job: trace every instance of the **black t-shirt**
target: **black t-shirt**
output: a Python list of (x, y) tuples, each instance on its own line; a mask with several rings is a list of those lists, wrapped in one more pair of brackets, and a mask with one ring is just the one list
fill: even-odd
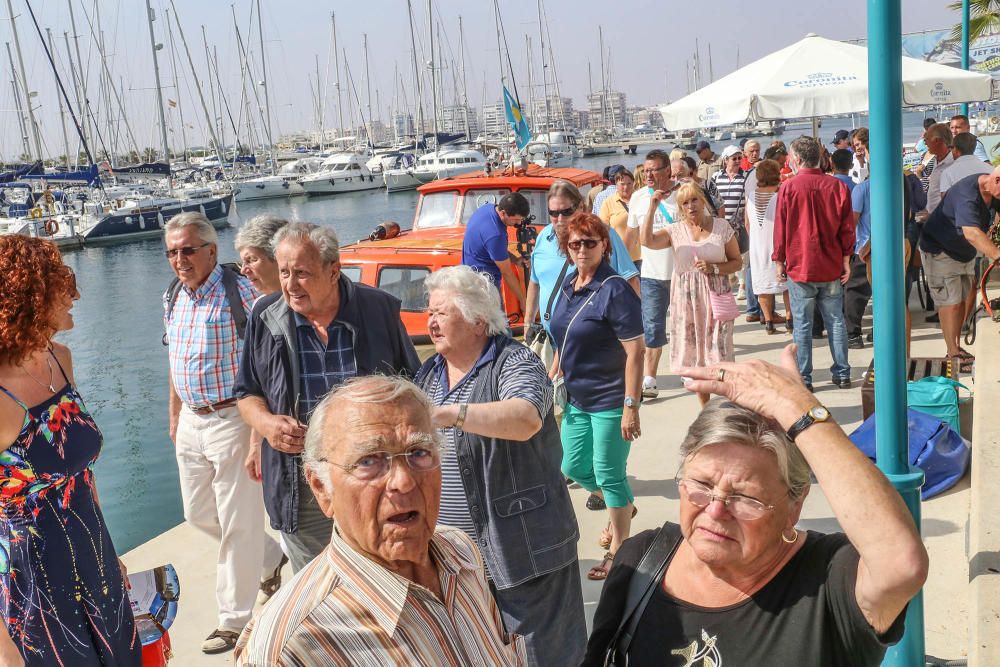
[[(868, 623), (856, 602), (855, 587), (859, 555), (843, 533), (824, 535), (809, 530), (805, 543), (772, 580), (747, 600), (725, 608), (704, 608), (672, 598), (658, 586), (642, 615), (629, 651), (629, 667), (706, 665), (751, 667), (777, 665), (808, 665), (812, 667), (862, 667), (879, 665), (887, 647), (902, 638), (905, 608), (888, 631), (879, 636)], [(623, 613), (629, 580), (656, 532), (647, 530), (622, 543), (601, 596), (583, 666), (599, 667)], [(666, 524), (671, 530), (680, 530), (676, 525)]]
[(941, 202), (925, 222), (919, 248), (934, 255), (943, 252), (956, 261), (967, 262), (973, 260), (978, 252), (965, 238), (961, 228), (975, 226), (987, 233), (996, 212), (1000, 211), (1000, 200), (994, 197), (989, 206), (984, 202), (979, 189), (979, 174), (973, 174), (959, 180), (948, 189)]

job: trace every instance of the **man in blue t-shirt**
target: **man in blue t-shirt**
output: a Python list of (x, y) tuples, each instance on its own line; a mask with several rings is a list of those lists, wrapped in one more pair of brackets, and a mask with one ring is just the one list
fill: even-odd
[(961, 325), (967, 316), (965, 299), (969, 290), (973, 289), (976, 256), (980, 253), (995, 263), (1000, 257), (1000, 248), (994, 245), (986, 233), (1000, 207), (1000, 167), (989, 174), (973, 174), (960, 179), (948, 189), (942, 201), (926, 221), (919, 243), (927, 282), (937, 307), (948, 356), (959, 358), (964, 366), (971, 365), (972, 355), (960, 347)]
[(529, 214), (530, 210), (528, 200), (521, 193), (514, 192), (504, 196), (497, 205), (485, 204), (474, 212), (467, 223), (463, 243), (461, 264), (489, 273), (502, 296), (501, 280), (505, 281), (509, 288), (515, 295), (523, 312), (525, 308), (525, 295), (524, 286), (517, 279), (513, 271), (508, 250), (508, 234), (506, 228), (518, 226)]

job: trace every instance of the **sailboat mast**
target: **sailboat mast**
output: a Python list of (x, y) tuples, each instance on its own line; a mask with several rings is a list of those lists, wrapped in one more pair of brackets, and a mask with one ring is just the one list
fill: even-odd
[(473, 139), (470, 135), (471, 131), (469, 122), (466, 78), (465, 57), (463, 23), (461, 15), (459, 15), (460, 49), (461, 72), (462, 84), (462, 102), (466, 141), (470, 143)]
[(11, 26), (20, 74), (20, 79), (28, 120), (29, 128), (38, 160), (43, 160), (42, 150), (40, 141), (39, 130), (32, 105), (25, 72), (21, 48), (12, 5), (11, 0), (7, 0), (7, 3)]
[[(73, 6), (73, 0), (67, 0), (76, 56), (77, 68), (73, 70), (77, 101), (82, 119), (81, 131), (85, 142), (89, 141), (93, 135), (90, 128), (90, 108), (87, 96), (86, 82), (83, 72), (83, 61), (81, 56)], [(72, 58), (67, 36), (67, 51), (72, 62)]]
[(440, 155), (438, 120), (438, 88), (435, 75), (436, 67), (434, 45), (434, 28), (433, 21), (432, 0), (428, 0), (427, 4), (428, 14), (428, 23), (430, 54), (430, 59), (428, 64), (431, 74), (431, 79), (433, 110), (433, 129), (435, 141), (435, 151)]
[(526, 56), (528, 79), (528, 103), (529, 115), (533, 124), (537, 127), (535, 115), (534, 93), (533, 72), (531, 41), (530, 35), (525, 34), (526, 44)]
[(543, 89), (545, 116), (545, 129), (548, 133), (551, 129), (549, 97), (547, 85), (548, 81), (545, 51), (544, 26), (542, 8), (542, 0), (537, 0), (537, 9), (539, 29), (540, 47), (542, 73), (543, 81)]
[(374, 139), (372, 135), (372, 125), (373, 121), (371, 99), (371, 83), (369, 71), (369, 65), (368, 46), (367, 33), (363, 33), (363, 47), (365, 66), (365, 77), (367, 89), (367, 98), (366, 102), (368, 123), (366, 129), (367, 138), (369, 147), (374, 148)]
[(607, 125), (607, 91), (604, 55), (603, 33), (601, 25), (598, 26), (599, 34), (599, 42), (601, 58), (601, 121), (602, 125), (607, 126), (603, 129), (613, 130), (613, 124), (610, 126)]
[(417, 124), (414, 141), (414, 148), (415, 152), (419, 150), (420, 141), (424, 138), (424, 124), (422, 104), (423, 100), (422, 85), (422, 79), (418, 62), (415, 37), (412, 7), (412, 0), (407, 0), (407, 6), (409, 19), (411, 39), (411, 48), (414, 71), (416, 95), (416, 106)]
[(264, 43), (262, 31), (262, 17), (260, 0), (257, 0), (258, 35), (260, 44), (260, 50), (262, 73), (262, 79), (264, 91), (266, 120), (266, 135), (268, 144), (272, 175), (277, 173), (271, 122), (271, 113), (269, 101), (269, 87), (267, 79), (266, 66), (266, 59)]
[(30, 139), (21, 102), (21, 94), (17, 85), (17, 76), (9, 42), (5, 42), (8, 57), (11, 71), (13, 96), (15, 103), (24, 155), (31, 159), (31, 152)]
[[(60, 122), (64, 147), (64, 165), (69, 171), (69, 148), (68, 137), (65, 120), (65, 109), (61, 95), (58, 92), (58, 83), (56, 93), (58, 103)], [(46, 32), (50, 50), (54, 55), (55, 51), (51, 29), (46, 28)]]
[(335, 13), (331, 11), (331, 18), (333, 46), (335, 65), (335, 86), (337, 94), (338, 118), (339, 127), (338, 128), (338, 135), (344, 134), (344, 122), (341, 87), (339, 60), (339, 51), (337, 45), (337, 38), (335, 17)]
[[(162, 148), (165, 162), (170, 166), (170, 157), (166, 125), (166, 119), (163, 101), (161, 81), (157, 53), (158, 48), (162, 48), (162, 45), (157, 45), (153, 28), (154, 14), (149, 0), (146, 0), (147, 18), (150, 40), (155, 82), (157, 99), (157, 108), (159, 119)], [(168, 179), (168, 187), (170, 187), (170, 179)]]

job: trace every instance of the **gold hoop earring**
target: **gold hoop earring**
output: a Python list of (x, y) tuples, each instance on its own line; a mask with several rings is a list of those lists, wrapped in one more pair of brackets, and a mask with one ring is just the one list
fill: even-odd
[(785, 536), (784, 531), (781, 532), (781, 537), (783, 541), (788, 544), (793, 544), (798, 540), (799, 533), (793, 527), (793, 533), (794, 537), (790, 539)]

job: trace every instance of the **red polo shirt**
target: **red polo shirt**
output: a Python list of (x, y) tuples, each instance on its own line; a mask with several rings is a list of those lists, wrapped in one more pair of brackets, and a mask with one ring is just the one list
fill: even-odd
[(773, 261), (785, 263), (787, 276), (795, 282), (829, 282), (840, 278), (844, 270), (844, 257), (852, 256), (855, 240), (855, 233), (850, 193), (844, 183), (818, 169), (803, 168), (792, 178), (782, 184), (778, 192), (775, 216)]

